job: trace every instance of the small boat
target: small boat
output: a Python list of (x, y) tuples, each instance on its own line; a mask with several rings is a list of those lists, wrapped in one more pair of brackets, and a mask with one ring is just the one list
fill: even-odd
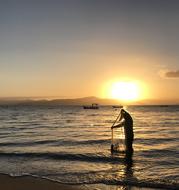
[(159, 105), (159, 107), (169, 107), (169, 105)]
[(84, 109), (99, 109), (99, 108), (98, 104), (95, 103), (90, 106), (83, 106)]
[(117, 108), (123, 108), (123, 106), (118, 105), (112, 106), (112, 107), (116, 109)]

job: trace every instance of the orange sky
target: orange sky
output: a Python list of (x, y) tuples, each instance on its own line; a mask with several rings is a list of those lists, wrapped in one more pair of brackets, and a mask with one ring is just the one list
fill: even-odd
[(178, 24), (179, 15), (178, 11), (179, 3), (172, 4), (160, 1), (154, 3), (126, 1), (121, 2), (115, 1), (103, 1), (103, 4), (96, 1), (85, 2), (81, 1), (75, 3), (72, 1), (60, 1), (53, 4), (46, 0), (42, 5), (40, 1), (26, 3), (15, 1), (9, 3), (3, 2), (0, 14), (0, 22), (2, 30), (0, 34), (0, 89), (1, 87), (0, 97), (65, 97), (69, 98), (89, 96), (109, 97), (108, 86), (111, 81), (136, 81), (140, 83), (140, 99), (169, 99), (174, 100), (178, 98), (179, 90), (178, 86), (179, 78), (179, 59), (178, 55), (179, 45), (179, 22)]

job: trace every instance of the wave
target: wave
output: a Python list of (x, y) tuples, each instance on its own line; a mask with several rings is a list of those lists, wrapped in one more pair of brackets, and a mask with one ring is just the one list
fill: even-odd
[(0, 147), (3, 146), (27, 146), (40, 145), (54, 143), (58, 141), (55, 140), (42, 140), (44, 141), (40, 141), (32, 142), (33, 141), (27, 142), (4, 142), (0, 143)]
[(170, 142), (174, 142), (178, 140), (178, 138), (172, 137), (174, 138), (170, 138), (164, 137), (166, 138), (162, 137), (164, 138), (160, 137), (156, 138), (152, 137), (153, 138), (135, 138), (135, 142), (140, 143), (147, 143), (145, 142), (153, 144), (154, 143), (159, 143), (160, 144), (162, 142), (168, 142), (166, 143)]
[(123, 180), (111, 180), (105, 181), (107, 180), (100, 180), (95, 182), (98, 183), (102, 183), (108, 185), (116, 185), (129, 186), (133, 186), (142, 188), (143, 187), (148, 188), (165, 189), (175, 190), (179, 189), (179, 184), (177, 183), (172, 183), (163, 181), (159, 182), (161, 181), (156, 182), (152, 181), (143, 181), (135, 179), (136, 180), (125, 179)]
[[(147, 188), (162, 189), (175, 190), (179, 189), (179, 183), (175, 182), (171, 182), (166, 180), (158, 180), (157, 182), (155, 181), (149, 180), (145, 180), (131, 179), (125, 178), (120, 180), (116, 179), (110, 179), (106, 180), (106, 179), (90, 181), (80, 182), (64, 182), (59, 180), (55, 180), (51, 178), (37, 175), (33, 175), (28, 173), (20, 175), (8, 174), (6, 173), (5, 175), (8, 175), (12, 177), (26, 177), (28, 176), (36, 178), (40, 178), (55, 182), (62, 184), (71, 185), (88, 185), (101, 184), (110, 185), (114, 185), (118, 186), (118, 185), (126, 187), (127, 186), (132, 186), (142, 188)], [(2, 174), (4, 175), (5, 174), (1, 173)]]
[(76, 161), (92, 162), (96, 162), (109, 163), (119, 162), (121, 163), (125, 161), (124, 158), (117, 157), (111, 156), (100, 155), (88, 153), (89, 154), (72, 154), (63, 152), (61, 153), (48, 153), (44, 152), (40, 153), (34, 152), (30, 153), (28, 152), (24, 153), (20, 153), (4, 152), (0, 152), (0, 156), (1, 158), (3, 157), (20, 158), (18, 157), (36, 159), (36, 158), (47, 159), (59, 160)]
[(48, 145), (61, 146), (59, 145), (68, 146), (85, 145), (99, 144), (110, 143), (111, 140), (109, 139), (92, 140), (77, 141), (73, 141), (63, 140), (59, 139), (61, 140), (45, 140), (37, 141), (31, 142), (33, 141), (27, 142), (2, 142), (0, 143), (0, 147), (7, 146), (14, 146), (12, 147), (20, 146), (24, 147), (25, 146), (29, 146), (44, 145)]
[(146, 150), (142, 151), (143, 154), (145, 154), (145, 157), (151, 157), (151, 155), (155, 156), (159, 155), (163, 155), (161, 154), (169, 156), (172, 155), (170, 156), (179, 155), (179, 152), (176, 150), (169, 149), (171, 150), (167, 149), (159, 149), (161, 150), (157, 149), (153, 148), (154, 149)]

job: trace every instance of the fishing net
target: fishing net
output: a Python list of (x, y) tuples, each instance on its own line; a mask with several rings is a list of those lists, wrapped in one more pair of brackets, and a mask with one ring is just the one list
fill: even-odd
[(113, 132), (112, 137), (113, 151), (120, 152), (126, 151), (125, 150), (125, 140), (124, 131), (124, 127), (119, 127), (121, 128), (116, 128), (112, 129), (112, 131), (113, 129), (112, 134)]

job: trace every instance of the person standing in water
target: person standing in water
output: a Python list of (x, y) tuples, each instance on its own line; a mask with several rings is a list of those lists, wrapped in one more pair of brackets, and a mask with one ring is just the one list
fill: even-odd
[(133, 120), (131, 116), (128, 112), (123, 109), (121, 109), (120, 114), (119, 122), (120, 121), (121, 121), (118, 125), (110, 127), (112, 128), (110, 129), (124, 127), (125, 140), (126, 152), (129, 153), (133, 153), (133, 148), (132, 146), (134, 137), (133, 126)]

